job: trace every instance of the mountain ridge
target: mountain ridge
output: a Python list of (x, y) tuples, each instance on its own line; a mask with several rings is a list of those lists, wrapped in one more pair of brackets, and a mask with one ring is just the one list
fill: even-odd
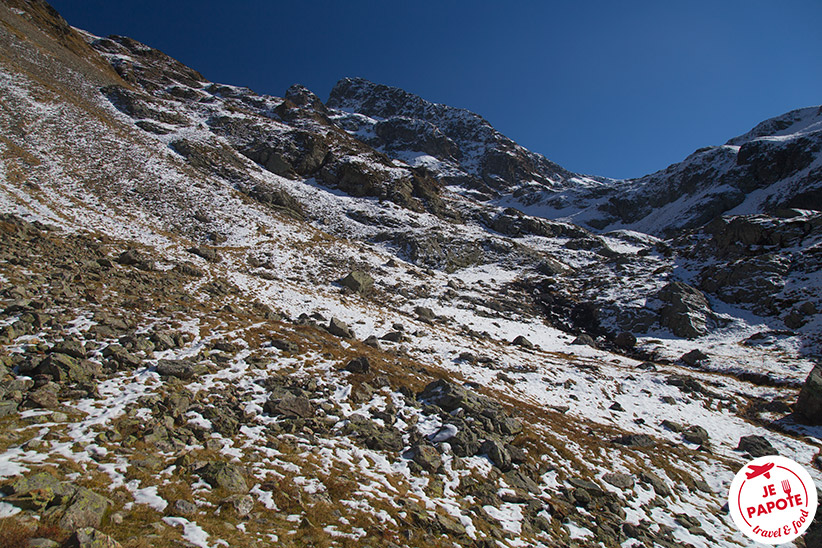
[[(682, 228), (694, 228), (736, 208), (745, 213), (762, 213), (803, 203), (813, 209), (822, 207), (813, 197), (822, 191), (819, 181), (820, 167), (813, 160), (819, 153), (819, 106), (798, 109), (761, 122), (748, 132), (730, 139), (725, 145), (700, 148), (683, 161), (642, 177), (618, 180), (574, 174), (535, 153), (528, 151), (497, 132), (480, 116), (465, 110), (432, 103), (402, 90), (356, 78), (341, 79), (329, 95), (329, 107), (374, 117), (369, 125), (361, 119), (339, 116), (340, 122), (354, 135), (360, 134), (369, 143), (397, 158), (412, 159), (415, 153), (432, 153), (440, 164), (429, 164), (441, 177), (453, 179), (449, 171), (456, 169), (469, 177), (457, 182), (472, 189), (482, 185), (489, 201), (506, 195), (505, 203), (546, 218), (573, 219), (593, 229), (634, 228), (659, 234)], [(655, 225), (648, 222), (649, 211), (673, 204), (683, 201), (684, 211), (672, 211), (667, 215), (674, 218), (666, 224)], [(464, 161), (454, 158), (452, 150), (462, 150), (453, 140), (468, 134), (467, 142), (481, 147)], [(745, 206), (746, 194), (754, 190), (767, 191), (780, 183), (784, 188), (770, 190), (770, 201)], [(402, 126), (410, 124), (414, 119), (432, 126), (415, 133), (407, 128), (402, 136)], [(800, 175), (807, 168), (812, 168), (802, 180), (785, 185), (785, 180)], [(425, 141), (410, 139), (408, 134), (417, 135), (422, 131), (433, 135)], [(711, 186), (694, 184), (694, 180), (705, 181), (712, 177), (718, 181)], [(760, 145), (766, 141), (782, 143), (773, 150)], [(774, 173), (764, 173), (766, 163), (778, 164)], [(436, 145), (436, 132), (450, 141)], [(776, 135), (792, 128), (791, 135)], [(738, 156), (735, 146), (743, 148)]]

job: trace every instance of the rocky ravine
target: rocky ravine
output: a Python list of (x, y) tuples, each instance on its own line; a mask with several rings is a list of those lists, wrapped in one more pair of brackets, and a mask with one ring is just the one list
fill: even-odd
[[(0, 171), (0, 375), (0, 540), (7, 546), (624, 546), (746, 546), (723, 506), (731, 477), (749, 457), (777, 452), (803, 463), (819, 481), (819, 371), (798, 394), (818, 352), (820, 214), (804, 210), (761, 210), (695, 227), (666, 240), (627, 229), (603, 233), (501, 207), (499, 200), (531, 177), (547, 192), (610, 186), (611, 180), (576, 176), (505, 139), (479, 117), (355, 79), (341, 82), (326, 105), (300, 85), (278, 98), (212, 82), (156, 50), (124, 37), (97, 38), (71, 28), (45, 2), (8, 0), (0, 6)], [(805, 545), (820, 543), (812, 530)]]

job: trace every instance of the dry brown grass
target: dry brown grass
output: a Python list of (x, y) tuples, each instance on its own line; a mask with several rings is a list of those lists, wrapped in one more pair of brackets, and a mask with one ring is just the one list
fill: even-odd
[(0, 519), (0, 545), (4, 548), (30, 548), (29, 541), (36, 538), (47, 538), (62, 544), (68, 537), (69, 533), (52, 524), (34, 524), (21, 522), (17, 517), (9, 517), (11, 518)]

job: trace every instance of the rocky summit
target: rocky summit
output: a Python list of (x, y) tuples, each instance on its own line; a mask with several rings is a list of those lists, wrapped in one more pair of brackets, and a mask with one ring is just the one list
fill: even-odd
[[(403, 90), (355, 78), (341, 79), (326, 102), (298, 84), (276, 97), (213, 81), (150, 46), (122, 36), (99, 37), (72, 27), (43, 0), (2, 0), (0, 13), (0, 545), (12, 547), (286, 546), (490, 547), (731, 547), (749, 544), (731, 519), (726, 502), (731, 479), (750, 458), (778, 454), (799, 462), (821, 483), (822, 407), (822, 108), (802, 108), (764, 122), (743, 136), (698, 151), (663, 171), (630, 181), (575, 174), (503, 136), (478, 114), (427, 101)], [(820, 546), (822, 519), (792, 546)]]

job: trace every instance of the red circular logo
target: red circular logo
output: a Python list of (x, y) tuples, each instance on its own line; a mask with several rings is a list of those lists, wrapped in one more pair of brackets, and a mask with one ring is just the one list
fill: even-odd
[(804, 468), (790, 459), (779, 456), (768, 456), (755, 459), (741, 469), (734, 478), (729, 493), (729, 507), (733, 520), (743, 533), (757, 542), (768, 544), (780, 544), (789, 542), (804, 533), (814, 518), (817, 506), (817, 493), (813, 480)]

